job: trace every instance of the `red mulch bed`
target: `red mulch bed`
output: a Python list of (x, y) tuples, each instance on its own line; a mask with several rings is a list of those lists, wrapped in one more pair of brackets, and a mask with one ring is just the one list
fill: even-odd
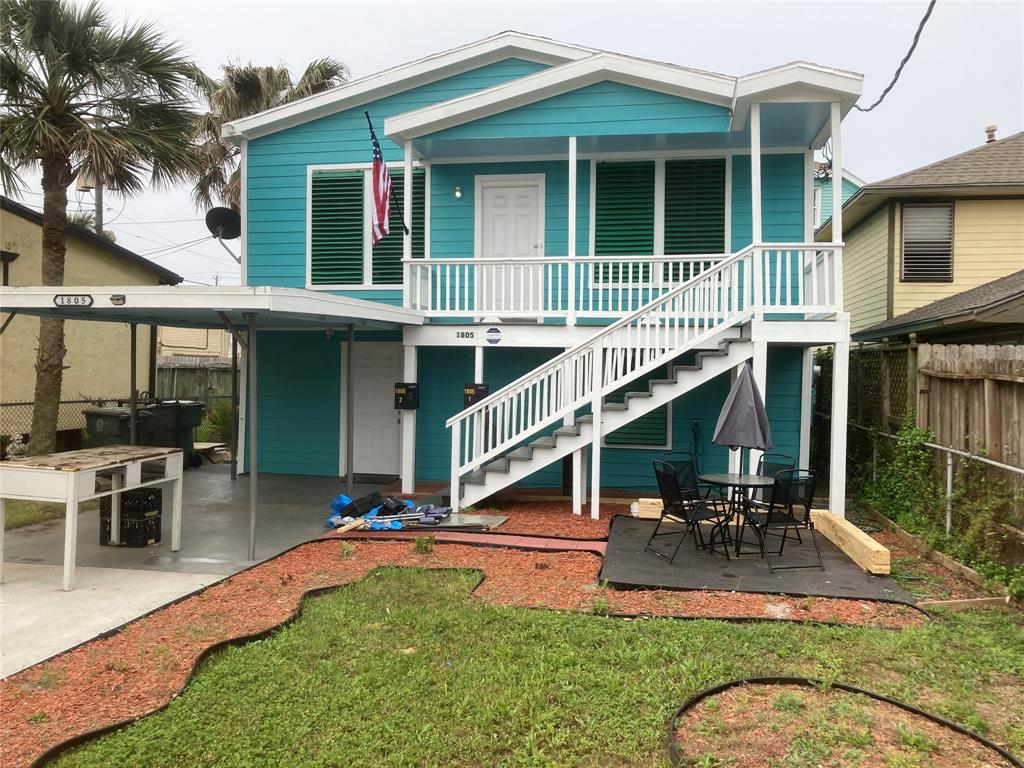
[(961, 575), (955, 573), (941, 564), (928, 559), (894, 532), (888, 531), (880, 531), (870, 534), (874, 539), (890, 550), (890, 555), (893, 563), (900, 559), (905, 569), (910, 569), (916, 574), (915, 579), (905, 585), (918, 599), (925, 600), (969, 599), (992, 596), (992, 593), (980, 587)]
[[(782, 764), (799, 749), (797, 739), (820, 741), (825, 730), (834, 738), (829, 755), (821, 761), (821, 765), (849, 765), (846, 751), (852, 747), (862, 752), (863, 761), (855, 764), (872, 768), (893, 765), (927, 765), (933, 768), (1010, 768), (1010, 763), (995, 752), (969, 737), (891, 704), (840, 690), (820, 690), (801, 686), (753, 685), (732, 688), (703, 700), (683, 715), (677, 723), (676, 742), (686, 760), (695, 761), (704, 756), (712, 756), (731, 768), (766, 768)], [(900, 732), (918, 737), (915, 743), (928, 749), (915, 750), (902, 740)]]
[(651, 591), (617, 592), (596, 587), (601, 559), (586, 553), (540, 552), (439, 543), (431, 554), (418, 554), (408, 542), (346, 542), (326, 540), (311, 542), (223, 581), (198, 594), (134, 622), (116, 635), (89, 643), (0, 681), (0, 735), (6, 768), (24, 767), (48, 748), (72, 736), (143, 714), (168, 702), (180, 692), (199, 653), (214, 643), (263, 631), (290, 618), (306, 590), (356, 581), (378, 565), (475, 568), (487, 576), (473, 596), (496, 604), (590, 612), (597, 601), (606, 602), (609, 612), (666, 616), (811, 620), (898, 628), (922, 623), (922, 614), (908, 607), (862, 601), (817, 598), (813, 600), (739, 593)]
[(509, 519), (492, 532), (499, 533), (512, 533), (583, 539), (607, 539), (613, 515), (629, 515), (629, 502), (601, 502), (601, 518), (597, 520), (591, 519), (588, 504), (581, 515), (573, 515), (571, 501), (509, 501), (497, 503), (491, 507), (476, 509), (479, 514), (503, 514)]

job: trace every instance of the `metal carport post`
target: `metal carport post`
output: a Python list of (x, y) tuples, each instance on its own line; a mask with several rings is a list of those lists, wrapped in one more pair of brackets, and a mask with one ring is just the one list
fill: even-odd
[(257, 362), (256, 317), (255, 313), (245, 313), (248, 320), (248, 333), (246, 353), (247, 365), (249, 442), (250, 489), (249, 512), (249, 531), (248, 560), (255, 560), (256, 536), (256, 516), (258, 484), (257, 439)]

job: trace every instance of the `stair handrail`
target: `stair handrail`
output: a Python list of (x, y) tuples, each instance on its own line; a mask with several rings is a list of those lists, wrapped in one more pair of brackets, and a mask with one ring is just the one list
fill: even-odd
[[(455, 414), (447, 420), (445, 426), (450, 428), (456, 423), (498, 401), (507, 394), (540, 375), (546, 369), (553, 368), (603, 339), (649, 314), (660, 305), (682, 294), (698, 282), (712, 279), (715, 275), (736, 264), (762, 246), (758, 244), (752, 244), (720, 261), (716, 265), (652, 300), (633, 312), (610, 324), (578, 344), (535, 368), (474, 404)], [(744, 287), (745, 294), (752, 293), (752, 283)]]

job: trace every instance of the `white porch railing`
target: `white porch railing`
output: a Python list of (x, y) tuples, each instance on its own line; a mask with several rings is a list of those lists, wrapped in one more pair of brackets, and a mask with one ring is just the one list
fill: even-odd
[(633, 312), (678, 285), (705, 271), (727, 257), (723, 253), (710, 255), (583, 257), (575, 259), (556, 257), (508, 259), (486, 258), (444, 258), (404, 260), (405, 307), (422, 311), (428, 316), (479, 317), (494, 315), (505, 317), (618, 317)]
[[(835, 266), (841, 246), (811, 244), (753, 245), (701, 271), (601, 330), (586, 341), (556, 357), (449, 419), (445, 424), (452, 429), (451, 490), (453, 507), (458, 505), (460, 478), (589, 404), (597, 405), (603, 397), (707, 341), (726, 328), (744, 323), (756, 314), (778, 311), (808, 313), (829, 309), (836, 312)], [(592, 273), (614, 285), (614, 276), (595, 265)]]

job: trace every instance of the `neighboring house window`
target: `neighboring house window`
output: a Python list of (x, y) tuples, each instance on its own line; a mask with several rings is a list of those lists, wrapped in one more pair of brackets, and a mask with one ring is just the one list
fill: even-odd
[(902, 218), (902, 282), (953, 282), (953, 233), (954, 205), (950, 203), (936, 204), (904, 204)]
[[(370, 237), (370, 213), (372, 202), (368, 197), (367, 183), (368, 169), (315, 171), (312, 175), (311, 188), (310, 276), (312, 285), (394, 285), (402, 283), (402, 226), (397, 206), (391, 205), (391, 234), (374, 246)], [(413, 208), (412, 213), (413, 257), (423, 257), (425, 248), (425, 173), (421, 167), (413, 172)], [(402, 201), (404, 192), (402, 172), (391, 171), (395, 199)]]
[(813, 211), (812, 218), (815, 228), (819, 227), (822, 222), (822, 187), (819, 185), (815, 185), (813, 191)]

